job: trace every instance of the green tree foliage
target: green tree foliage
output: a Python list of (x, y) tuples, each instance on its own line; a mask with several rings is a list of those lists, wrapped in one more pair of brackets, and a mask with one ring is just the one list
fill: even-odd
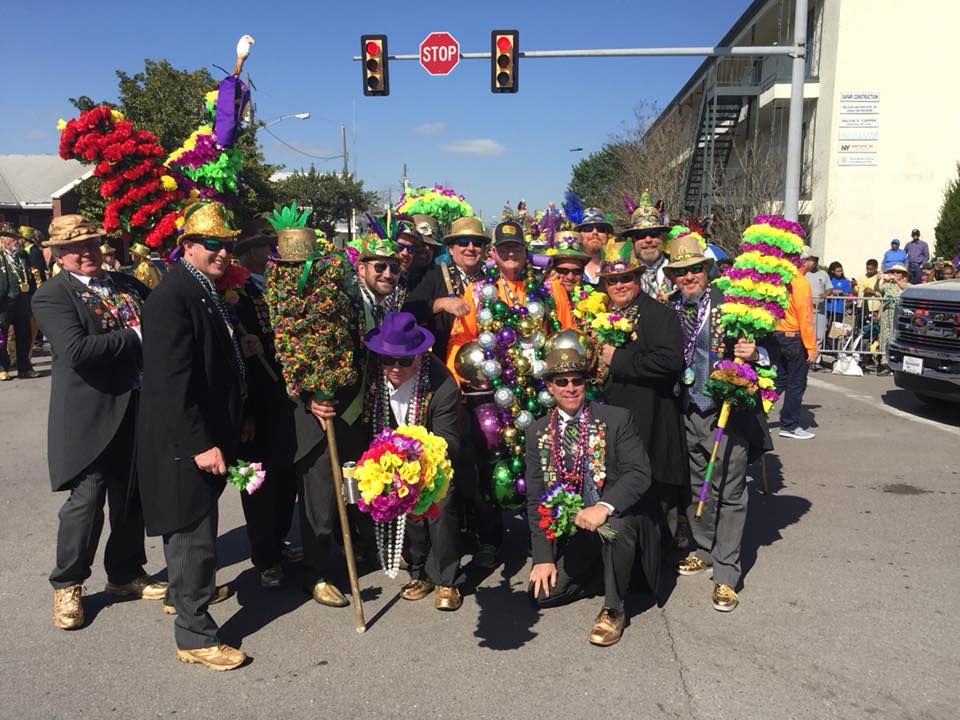
[(957, 163), (957, 177), (947, 183), (944, 193), (944, 197), (935, 231), (936, 242), (934, 255), (938, 257), (952, 258), (959, 252), (958, 243), (960, 243), (960, 163)]
[(605, 206), (623, 169), (619, 147), (620, 143), (602, 145), (600, 150), (592, 153), (574, 165), (568, 189), (578, 195), (586, 206), (593, 206), (606, 210)]
[(321, 230), (330, 238), (334, 237), (336, 223), (349, 220), (352, 210), (361, 212), (374, 205), (376, 200), (375, 193), (363, 190), (363, 182), (350, 176), (345, 177), (335, 173), (320, 173), (312, 165), (307, 172), (298, 171), (275, 183), (281, 204), (294, 200), (302, 207), (309, 207), (313, 210), (307, 224)]

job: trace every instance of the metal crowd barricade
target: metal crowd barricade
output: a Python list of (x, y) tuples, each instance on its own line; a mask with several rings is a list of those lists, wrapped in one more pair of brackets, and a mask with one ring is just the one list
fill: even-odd
[(878, 361), (881, 351), (881, 317), (885, 300), (878, 295), (870, 296), (832, 296), (813, 304), (818, 347), (822, 361), (826, 359), (835, 363), (842, 358), (848, 359), (855, 358), (861, 366), (874, 364)]

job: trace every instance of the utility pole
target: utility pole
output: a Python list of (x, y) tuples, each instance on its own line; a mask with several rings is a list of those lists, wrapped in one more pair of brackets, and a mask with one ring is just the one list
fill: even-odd
[(348, 154), (346, 130), (344, 125), (340, 125), (342, 144), (343, 168), (343, 178), (346, 179), (349, 174)]
[(402, 166), (403, 171), (401, 181), (401, 193), (405, 195), (407, 193), (408, 187), (407, 164), (404, 162)]

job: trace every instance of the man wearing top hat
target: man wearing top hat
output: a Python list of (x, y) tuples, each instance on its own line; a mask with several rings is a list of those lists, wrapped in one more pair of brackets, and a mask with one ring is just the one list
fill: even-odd
[[(586, 282), (585, 273), (585, 268), (593, 259), (583, 251), (580, 233), (569, 230), (559, 230), (554, 233), (552, 241), (552, 247), (549, 253), (548, 276), (552, 282), (557, 282), (564, 288), (569, 295), (576, 287), (581, 286)], [(571, 305), (575, 305), (575, 301), (571, 297)]]
[(663, 302), (673, 289), (664, 271), (667, 259), (664, 253), (664, 241), (670, 228), (666, 220), (662, 209), (651, 202), (648, 193), (644, 191), (635, 210), (631, 213), (630, 224), (623, 234), (631, 243), (635, 255), (640, 265), (640, 286), (643, 293), (654, 299)]
[(142, 304), (150, 291), (128, 275), (102, 271), (99, 245), (104, 232), (80, 215), (69, 214), (53, 219), (48, 243), (63, 271), (39, 288), (33, 300), (33, 310), (52, 347), (52, 381), (48, 427), (48, 460), (52, 490), (70, 493), (59, 514), (56, 565), (49, 578), (54, 590), (53, 625), (63, 629), (75, 629), (84, 625), (83, 582), (89, 577), (104, 522), (104, 502), (109, 501), (110, 531), (104, 554), (108, 594), (157, 600), (163, 597), (167, 586), (145, 574), (144, 528), (140, 499), (132, 486), (133, 442), (142, 363), (140, 318)]
[(589, 259), (584, 268), (583, 278), (585, 283), (595, 286), (599, 284), (599, 272), (602, 260), (601, 254), (609, 238), (614, 232), (613, 226), (601, 211), (596, 208), (591, 207), (584, 209), (580, 222), (573, 229), (580, 234), (582, 249)]
[(133, 243), (129, 250), (134, 259), (134, 267), (133, 276), (150, 289), (156, 288), (161, 279), (161, 273), (153, 263), (151, 259), (151, 252), (149, 248), (142, 243)]
[(33, 338), (31, 331), (31, 298), (37, 286), (28, 254), (21, 249), (19, 242), (25, 237), (13, 225), (3, 221), (0, 225), (0, 331), (6, 338), (7, 342), (0, 345), (0, 380), (8, 380), (11, 362), (8, 353), (8, 345), (10, 338), (7, 334), (12, 326), (16, 347), (17, 374), (19, 378), (34, 378), (38, 376), (30, 361)]
[(770, 358), (767, 348), (742, 338), (734, 342), (727, 339), (719, 321), (723, 292), (718, 288), (709, 286), (709, 273), (713, 260), (704, 256), (697, 233), (689, 233), (672, 240), (671, 257), (665, 271), (678, 289), (670, 305), (679, 318), (682, 330), (684, 367), (681, 378), (684, 422), (690, 469), (691, 501), (686, 511), (692, 535), (693, 551), (677, 565), (677, 572), (684, 576), (696, 575), (712, 569), (713, 588), (712, 603), (716, 611), (729, 612), (739, 604), (736, 588), (741, 576), (740, 555), (747, 508), (746, 468), (750, 463), (773, 446), (760, 408), (732, 414), (719, 449), (709, 497), (700, 520), (694, 517), (696, 503), (712, 451), (719, 407), (705, 391), (705, 385), (717, 361), (729, 356), (769, 366)]
[[(375, 377), (368, 389), (371, 399), (371, 433), (375, 436), (384, 430), (404, 425), (418, 425), (445, 439), (450, 462), (458, 464), (469, 437), (458, 385), (443, 363), (428, 350), (435, 339), (429, 331), (418, 326), (412, 313), (387, 313), (382, 324), (366, 334), (364, 341), (375, 369)], [(401, 588), (401, 597), (413, 601), (422, 599), (435, 590), (435, 606), (438, 610), (455, 611), (463, 604), (458, 585), (462, 580), (460, 570), (459, 525), (456, 507), (456, 485), (452, 484), (447, 496), (439, 502), (439, 516), (415, 521), (408, 518), (406, 530), (408, 545), (406, 552), (411, 580)]]
[[(555, 606), (603, 592), (605, 600), (589, 634), (590, 643), (607, 647), (619, 641), (625, 626), (624, 602), (637, 555), (650, 588), (656, 591), (659, 575), (659, 533), (656, 521), (656, 504), (648, 495), (651, 483), (649, 463), (629, 411), (588, 401), (585, 396), (586, 362), (576, 351), (556, 349), (547, 354), (546, 388), (556, 400), (555, 408), (532, 424), (526, 433), (526, 465), (528, 514), (532, 552), (532, 565), (529, 578), (531, 596), (540, 607)], [(560, 484), (581, 496), (584, 508), (575, 515), (576, 533), (551, 540), (540, 507), (545, 494)], [(602, 540), (597, 530), (603, 525), (615, 533), (611, 539)]]
[(609, 297), (609, 309), (620, 313), (633, 325), (634, 331), (622, 348), (604, 344), (600, 349), (601, 361), (610, 368), (602, 393), (607, 402), (631, 410), (637, 425), (640, 439), (650, 458), (655, 495), (660, 501), (663, 514), (665, 540), (670, 540), (678, 532), (678, 515), (684, 513), (686, 504), (682, 501), (689, 479), (683, 436), (682, 408), (675, 390), (683, 367), (680, 326), (674, 311), (642, 292), (640, 278), (642, 271), (630, 251), (629, 244), (610, 242), (605, 249), (604, 260), (599, 273), (601, 288)]
[(175, 623), (176, 656), (181, 662), (198, 663), (215, 670), (231, 670), (246, 662), (246, 654), (220, 642), (218, 626), (208, 612), (208, 606), (224, 598), (226, 590), (216, 587), (218, 507), (228, 467), (237, 459), (246, 390), (246, 371), (237, 329), (214, 284), (228, 271), (239, 231), (231, 229), (228, 211), (217, 201), (198, 201), (184, 212), (185, 221), (179, 242), (182, 253), (143, 306), (143, 391), (138, 423), (138, 472), (147, 534), (162, 537), (170, 584), (169, 600), (177, 615)]

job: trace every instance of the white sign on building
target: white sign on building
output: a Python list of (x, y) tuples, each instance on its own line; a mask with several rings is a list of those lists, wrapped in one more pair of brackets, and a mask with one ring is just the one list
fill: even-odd
[(839, 96), (839, 120), (837, 153), (838, 157), (838, 165), (853, 167), (876, 166), (878, 162), (880, 95), (877, 91), (840, 91)]

